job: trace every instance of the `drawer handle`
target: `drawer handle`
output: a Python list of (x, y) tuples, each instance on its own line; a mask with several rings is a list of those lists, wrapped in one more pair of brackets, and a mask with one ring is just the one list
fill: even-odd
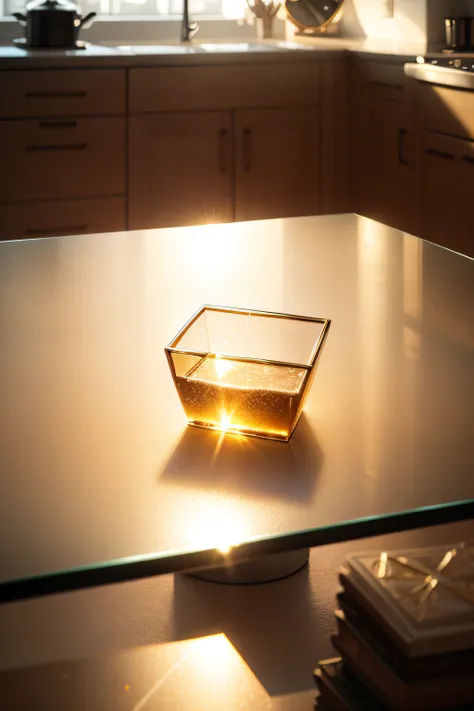
[(437, 149), (431, 148), (427, 148), (429, 149), (425, 149), (425, 153), (429, 155), (447, 160), (454, 160), (454, 156), (451, 154), (447, 152), (441, 151)]
[(471, 165), (474, 165), (474, 157), (467, 155), (463, 155), (462, 158), (463, 161)]
[(49, 92), (43, 91), (33, 91), (25, 93), (26, 98), (30, 99), (53, 98), (83, 98), (87, 95), (87, 91), (53, 91)]
[(225, 173), (227, 170), (227, 145), (228, 129), (223, 128), (218, 131), (219, 143), (219, 155), (218, 159), (219, 165), (219, 169), (221, 173)]
[(252, 130), (249, 128), (245, 128), (243, 131), (243, 165), (244, 171), (250, 171), (251, 167), (252, 138)]
[(26, 147), (26, 152), (36, 152), (55, 151), (84, 150), (88, 147), (86, 143), (73, 143), (71, 144), (62, 144), (54, 145), (56, 144), (46, 145), (30, 145)]
[(371, 81), (372, 86), (387, 88), (390, 88), (398, 90), (403, 90), (403, 85), (397, 84), (392, 84), (387, 82), (379, 81)]
[(89, 227), (85, 224), (80, 224), (76, 225), (68, 225), (55, 227), (39, 228), (29, 228), (25, 229), (24, 234), (26, 236), (38, 236), (52, 234), (76, 233), (83, 232)]
[(71, 128), (77, 128), (77, 121), (39, 121), (39, 128), (47, 128), (45, 129), (56, 128), (64, 129)]
[(399, 129), (398, 140), (398, 161), (400, 165), (409, 165), (409, 161), (405, 159), (404, 153), (405, 142), (405, 138), (408, 133), (407, 129)]

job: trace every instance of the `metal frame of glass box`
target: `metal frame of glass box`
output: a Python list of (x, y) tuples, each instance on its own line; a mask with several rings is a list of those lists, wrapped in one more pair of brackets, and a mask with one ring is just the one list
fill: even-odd
[[(175, 384), (179, 393), (176, 370), (173, 355), (186, 355), (204, 358), (211, 354), (207, 351), (202, 351), (186, 348), (179, 348), (178, 346), (183, 337), (193, 324), (207, 311), (215, 311), (224, 313), (280, 319), (310, 322), (323, 324), (318, 338), (313, 347), (308, 363), (298, 363), (255, 357), (249, 357), (225, 353), (225, 359), (238, 361), (303, 369), (307, 370), (301, 388), (301, 397), (295, 417), (287, 436), (278, 436), (230, 426), (225, 431), (226, 433), (258, 437), (280, 441), (289, 441), (299, 419), (311, 387), (316, 370), (315, 366), (322, 349), (331, 322), (328, 318), (313, 317), (233, 307), (228, 307), (206, 304), (201, 307), (186, 323), (165, 349), (168, 362)], [(189, 425), (222, 431), (221, 427), (203, 422), (188, 421)]]

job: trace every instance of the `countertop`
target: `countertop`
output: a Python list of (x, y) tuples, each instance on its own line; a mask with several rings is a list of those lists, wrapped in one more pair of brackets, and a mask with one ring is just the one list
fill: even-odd
[[(322, 544), (329, 535), (345, 541), (355, 528), (389, 531), (393, 515), (402, 529), (409, 509), (444, 506), (424, 513), (433, 521), (455, 501), (474, 500), (473, 369), (474, 261), (359, 216), (339, 215), (0, 243), (0, 331), (2, 335), (0, 390), (2, 473), (0, 481), (0, 582), (84, 566), (76, 579), (80, 585), (105, 569), (117, 576), (172, 571), (215, 562), (216, 549), (226, 549), (226, 562), (243, 550), (251, 554)], [(188, 426), (162, 349), (203, 302), (330, 318), (332, 323), (304, 413), (289, 444), (222, 435)]]
[(348, 52), (372, 58), (377, 61), (402, 63), (412, 61), (420, 54), (426, 54), (428, 48), (422, 43), (395, 43), (372, 40), (360, 40), (345, 38), (312, 38), (296, 36), (289, 41), (270, 40), (242, 42), (231, 41), (207, 42), (198, 39), (186, 45), (179, 43), (158, 43), (154, 45), (99, 45), (91, 44), (80, 50), (30, 50), (10, 45), (0, 45), (0, 69), (82, 67), (111, 67), (201, 65), (229, 63), (270, 63), (307, 61), (309, 57), (315, 58), (333, 56), (342, 56)]

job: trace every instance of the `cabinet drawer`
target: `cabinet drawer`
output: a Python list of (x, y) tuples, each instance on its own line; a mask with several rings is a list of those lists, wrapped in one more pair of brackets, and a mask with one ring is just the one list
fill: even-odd
[(42, 116), (67, 116), (114, 115), (125, 114), (125, 70), (92, 70), (8, 71), (0, 72), (0, 95), (3, 99), (0, 103), (0, 116), (4, 118)]
[(125, 193), (125, 118), (105, 118), (97, 119), (22, 121), (8, 121), (0, 123), (0, 153), (2, 157), (2, 170), (0, 174), (0, 202), (42, 199), (53, 199), (120, 194)]
[(467, 138), (474, 139), (474, 92), (458, 90), (424, 83), (420, 83), (419, 89), (417, 93), (418, 98), (419, 120), (421, 128)]
[(0, 206), (0, 239), (37, 238), (70, 234), (79, 234), (120, 231), (126, 229), (125, 220), (125, 198), (103, 198), (88, 200), (66, 201), (52, 201)]
[[(431, 159), (436, 159), (438, 165), (452, 165), (457, 162), (464, 167), (469, 168), (474, 165), (474, 144), (469, 140), (465, 140), (435, 133), (424, 131), (422, 133), (422, 152)], [(472, 180), (474, 176), (469, 174)]]
[(294, 64), (286, 64), (253, 66), (249, 65), (200, 67), (139, 68), (129, 70), (129, 109), (131, 113), (140, 113), (164, 111), (199, 110), (211, 110), (248, 107), (283, 106), (306, 106), (319, 104), (319, 64)]
[(469, 209), (472, 199), (471, 195), (474, 178), (474, 142), (423, 131), (422, 136), (422, 149), (421, 162), (422, 224), (421, 237), (467, 255), (474, 256), (474, 239)]
[(407, 89), (409, 81), (404, 74), (403, 66), (388, 65), (372, 62), (368, 63), (368, 76), (371, 92), (372, 99), (380, 99), (387, 102), (403, 102), (407, 100)]

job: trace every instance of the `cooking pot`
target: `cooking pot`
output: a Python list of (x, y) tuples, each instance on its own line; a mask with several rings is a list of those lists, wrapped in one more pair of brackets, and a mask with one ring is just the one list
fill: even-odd
[(26, 46), (33, 47), (69, 48), (75, 46), (80, 29), (97, 15), (94, 11), (83, 17), (78, 13), (78, 7), (68, 0), (34, 0), (26, 5), (26, 14), (17, 12), (11, 14), (26, 28)]

